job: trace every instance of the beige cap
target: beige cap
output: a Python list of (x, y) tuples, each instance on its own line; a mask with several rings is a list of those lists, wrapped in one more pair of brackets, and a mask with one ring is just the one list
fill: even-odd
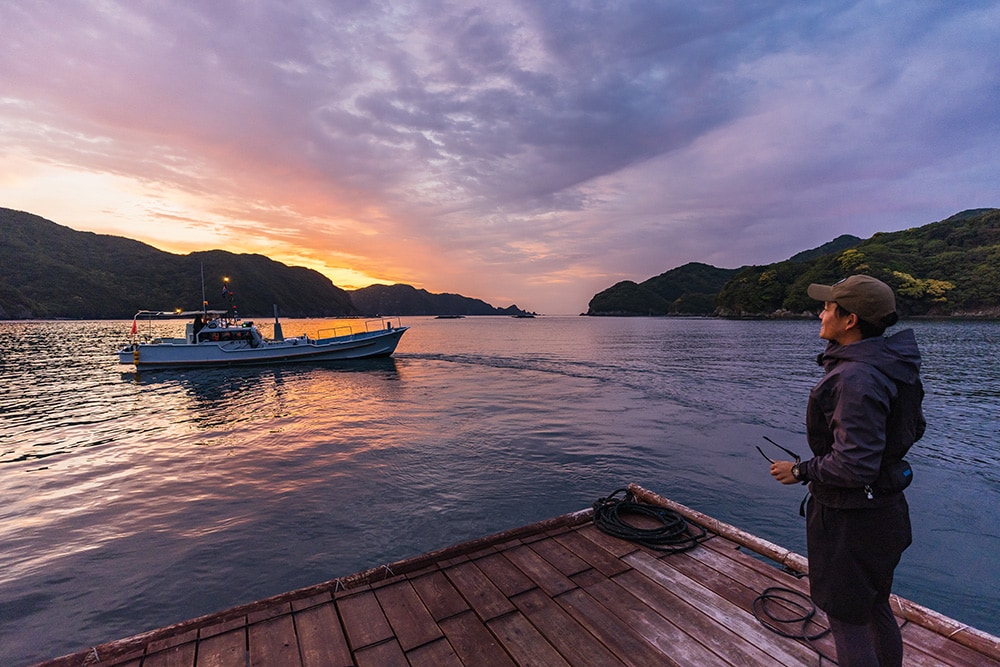
[[(883, 282), (868, 275), (859, 274), (848, 277), (831, 286), (816, 284), (811, 284), (806, 291), (812, 299), (828, 302), (835, 302), (846, 310), (857, 315), (861, 319), (874, 324), (885, 324), (885, 320), (895, 313), (895, 300), (892, 288)], [(889, 324), (896, 322), (894, 317)]]

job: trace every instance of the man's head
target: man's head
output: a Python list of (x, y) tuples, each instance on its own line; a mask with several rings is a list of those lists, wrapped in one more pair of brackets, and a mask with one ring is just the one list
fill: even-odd
[(845, 279), (831, 286), (816, 284), (811, 284), (807, 290), (809, 297), (825, 302), (825, 308), (820, 316), (823, 323), (820, 334), (822, 338), (843, 343), (879, 335), (899, 319), (895, 311), (895, 299), (892, 289), (885, 283), (870, 276), (859, 274)]

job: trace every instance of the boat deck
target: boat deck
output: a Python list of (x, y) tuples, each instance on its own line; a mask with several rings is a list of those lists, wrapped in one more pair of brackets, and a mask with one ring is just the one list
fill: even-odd
[[(668, 555), (604, 534), (594, 526), (590, 509), (485, 538), (100, 646), (43, 664), (48, 666), (111, 665), (135, 667), (356, 666), (631, 665), (771, 666), (831, 664), (817, 654), (835, 655), (829, 635), (812, 642), (780, 636), (763, 625), (754, 614), (754, 600), (768, 587), (779, 586), (808, 594), (808, 580), (788, 570), (806, 568), (803, 558), (633, 485), (632, 490), (642, 500), (670, 507), (709, 529), (709, 538), (690, 551)], [(894, 596), (905, 645), (905, 665), (1000, 666), (1000, 640)]]

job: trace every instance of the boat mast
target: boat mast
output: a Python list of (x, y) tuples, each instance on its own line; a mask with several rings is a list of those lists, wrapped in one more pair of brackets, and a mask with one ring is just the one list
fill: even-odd
[(201, 264), (201, 279), (202, 301), (203, 309), (202, 313), (203, 319), (207, 314), (207, 305), (208, 303), (205, 297), (204, 269), (203, 261)]

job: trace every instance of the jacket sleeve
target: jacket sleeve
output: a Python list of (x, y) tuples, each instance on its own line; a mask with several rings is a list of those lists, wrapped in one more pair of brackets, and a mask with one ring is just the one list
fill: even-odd
[(886, 423), (891, 399), (891, 383), (868, 372), (858, 364), (844, 364), (827, 377), (819, 399), (827, 426), (832, 436), (831, 451), (815, 457), (806, 463), (806, 475), (809, 480), (835, 487), (860, 488), (873, 483), (877, 479), (885, 446)]

